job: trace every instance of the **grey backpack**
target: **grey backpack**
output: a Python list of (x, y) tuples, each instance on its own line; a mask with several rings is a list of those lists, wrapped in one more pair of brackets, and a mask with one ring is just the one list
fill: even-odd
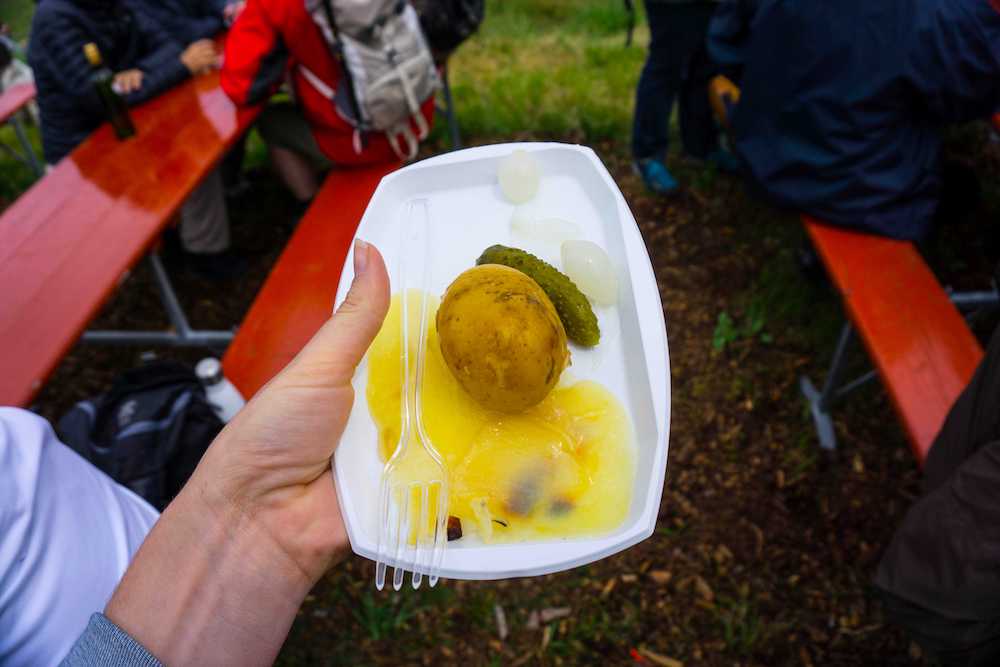
[[(344, 75), (336, 91), (332, 91), (309, 70), (301, 67), (304, 77), (322, 94), (332, 100), (339, 114), (355, 128), (355, 151), (361, 152), (368, 132), (384, 132), (395, 153), (404, 161), (416, 157), (419, 144), (430, 132), (420, 107), (439, 88), (439, 77), (415, 11), (406, 0), (306, 0), (306, 8), (320, 28), (341, 64)], [(411, 128), (411, 121), (417, 129), (416, 135)]]

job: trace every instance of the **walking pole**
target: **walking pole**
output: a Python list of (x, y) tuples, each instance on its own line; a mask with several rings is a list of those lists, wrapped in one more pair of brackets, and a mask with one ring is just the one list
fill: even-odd
[(626, 47), (631, 46), (633, 39), (633, 35), (636, 19), (634, 3), (634, 0), (624, 0), (624, 3), (628, 19), (626, 41), (625, 43)]

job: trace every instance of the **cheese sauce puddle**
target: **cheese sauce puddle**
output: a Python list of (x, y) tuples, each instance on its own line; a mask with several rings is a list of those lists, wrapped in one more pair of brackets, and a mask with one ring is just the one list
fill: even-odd
[[(434, 323), (439, 299), (428, 295), (428, 344), (423, 392), (423, 418), (427, 433), (446, 463), (450, 485), (449, 514), (460, 518), (465, 536), (474, 533), (487, 543), (600, 534), (613, 530), (625, 520), (630, 506), (635, 473), (635, 444), (628, 416), (616, 397), (596, 382), (561, 383), (539, 404), (522, 413), (513, 415), (491, 411), (479, 405), (460, 387), (443, 360)], [(400, 435), (400, 379), (401, 375), (400, 298), (394, 294), (386, 321), (368, 353), (367, 403), (379, 433), (379, 453), (384, 462), (395, 449)], [(410, 292), (411, 365), (415, 363), (419, 323), (418, 295)]]

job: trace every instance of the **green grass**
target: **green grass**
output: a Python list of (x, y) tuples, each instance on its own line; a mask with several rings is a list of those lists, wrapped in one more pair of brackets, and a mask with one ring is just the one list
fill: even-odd
[(726, 598), (721, 598), (717, 607), (718, 620), (721, 626), (723, 640), (727, 648), (733, 653), (740, 656), (750, 656), (762, 635), (762, 624), (752, 601), (745, 599), (734, 600)]
[(376, 641), (392, 638), (393, 634), (406, 628), (411, 619), (420, 612), (426, 610), (432, 613), (439, 609), (448, 605), (453, 601), (455, 594), (453, 590), (442, 587), (421, 589), (410, 595), (395, 595), (366, 592), (362, 595), (359, 606), (352, 610), (352, 615), (369, 638)]
[(408, 620), (415, 612), (415, 597), (394, 596), (383, 602), (379, 602), (372, 593), (368, 592), (362, 597), (360, 606), (353, 611), (354, 617), (372, 640), (381, 640), (390, 637), (392, 633), (403, 628)]
[[(34, 182), (36, 177), (33, 171), (26, 165), (14, 159), (7, 152), (0, 152), (0, 209), (15, 199)], [(20, 144), (17, 140), (14, 128), (9, 125), (2, 125), (0, 129), (0, 142), (5, 146), (14, 148), (21, 153)], [(37, 127), (29, 124), (25, 124), (29, 139), (33, 144), (36, 155), (41, 156), (40, 136)]]
[[(604, 36), (624, 32), (627, 25), (627, 15), (622, 2), (608, 2), (604, 0), (495, 0), (487, 3), (487, 18), (479, 35), (515, 35), (529, 39), (538, 35), (553, 32), (576, 33), (594, 36)], [(637, 9), (641, 14), (642, 4), (637, 3)]]
[[(0, 210), (15, 199), (35, 181), (35, 174), (29, 167), (16, 160), (5, 151), (0, 153)], [(12, 37), (18, 41), (24, 41), (28, 35), (35, 6), (34, 0), (0, 0), (0, 22), (8, 24), (12, 32)], [(17, 140), (13, 127), (4, 124), (0, 129), (0, 144), (21, 151), (20, 144)], [(41, 156), (40, 133), (35, 125), (25, 124), (28, 134), (37, 155)]]
[(648, 39), (648, 31), (639, 25), (634, 45), (625, 47), (626, 16), (621, 4), (595, 0), (507, 0), (488, 3), (487, 18), (478, 34), (457, 51), (450, 62), (449, 71), (462, 134), (487, 139), (511, 139), (529, 133), (534, 137), (569, 137), (588, 142), (629, 136), (635, 88), (645, 54), (642, 44)]
[(9, 25), (11, 29), (13, 37), (19, 41), (26, 39), (30, 29), (31, 20), (34, 12), (35, 4), (33, 0), (3, 0), (0, 3), (0, 21)]

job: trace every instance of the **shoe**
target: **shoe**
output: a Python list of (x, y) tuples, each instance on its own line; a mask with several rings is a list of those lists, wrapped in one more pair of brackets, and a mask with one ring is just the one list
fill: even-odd
[(214, 282), (221, 282), (231, 280), (240, 277), (246, 273), (248, 266), (246, 259), (236, 255), (229, 249), (218, 253), (200, 253), (186, 252), (186, 264), (200, 278)]
[(741, 162), (732, 152), (722, 149), (717, 149), (709, 154), (706, 159), (707, 162), (715, 166), (719, 172), (730, 174), (735, 174), (740, 172)]
[(642, 178), (648, 189), (654, 193), (662, 195), (669, 195), (675, 193), (679, 189), (679, 185), (677, 181), (671, 174), (662, 161), (650, 157), (649, 159), (637, 160), (634, 165), (637, 172)]

